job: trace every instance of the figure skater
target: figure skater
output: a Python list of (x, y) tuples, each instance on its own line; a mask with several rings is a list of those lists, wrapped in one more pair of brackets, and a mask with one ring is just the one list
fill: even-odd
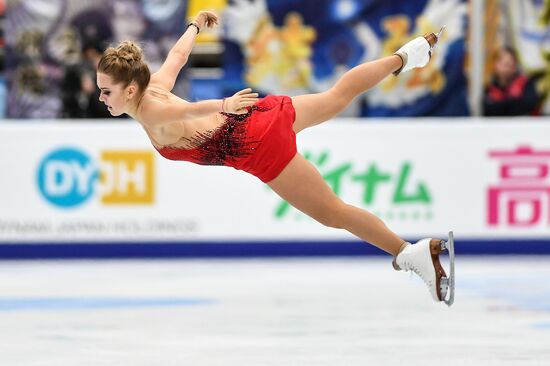
[(199, 13), (173, 47), (159, 70), (152, 74), (143, 59), (141, 49), (134, 43), (126, 41), (105, 51), (98, 65), (97, 83), (101, 92), (100, 98), (114, 117), (126, 113), (141, 124), (155, 149), (164, 157), (171, 160), (182, 160), (204, 165), (224, 165), (253, 174), (294, 207), (326, 226), (345, 230), (394, 256), (393, 265), (395, 269), (416, 272), (425, 282), (434, 300), (445, 302), (449, 287), (449, 279), (439, 261), (439, 253), (445, 249), (445, 241), (425, 238), (414, 245), (406, 242), (386, 227), (381, 220), (369, 212), (345, 203), (331, 190), (315, 167), (296, 151), (296, 134), (305, 129), (329, 120), (340, 112), (357, 96), (374, 86), (390, 74), (398, 74), (427, 64), (438, 37), (432, 33), (425, 37), (419, 37), (407, 43), (393, 55), (360, 65), (348, 71), (329, 90), (320, 93), (296, 96), (268, 96), (262, 99), (248, 87), (229, 97), (219, 100), (207, 100), (190, 103), (171, 93), (178, 74), (187, 61), (198, 33), (205, 27), (211, 28), (218, 24), (218, 18), (214, 13), (204, 11)]

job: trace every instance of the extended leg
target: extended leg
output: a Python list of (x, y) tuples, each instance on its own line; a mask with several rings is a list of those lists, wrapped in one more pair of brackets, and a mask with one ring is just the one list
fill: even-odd
[(417, 37), (403, 46), (393, 55), (359, 65), (345, 73), (332, 88), (325, 92), (292, 97), (293, 104), (296, 111), (296, 117), (294, 125), (295, 132), (299, 132), (304, 129), (328, 120), (340, 112), (356, 97), (377, 84), (392, 73), (397, 74), (419, 67), (423, 67), (429, 62), (433, 48), (443, 34), (444, 26), (437, 34), (429, 33), (422, 37)]
[(336, 83), (332, 88), (322, 93), (302, 95), (291, 98), (296, 112), (296, 118), (294, 124), (294, 129), (297, 133), (306, 128), (323, 122), (333, 117), (339, 113), (357, 96), (363, 93), (377, 84), (386, 77), (403, 66), (401, 56), (393, 55), (359, 65), (346, 72)]
[(372, 244), (393, 255), (397, 255), (404, 241), (394, 233), (378, 218), (369, 212), (345, 203), (333, 192), (313, 165), (300, 155), (298, 153), (277, 178), (267, 184), (280, 196), (296, 208), (314, 219), (327, 226), (346, 230), (363, 240)]
[[(323, 224), (330, 227), (343, 229), (393, 255), (395, 268), (407, 271), (412, 271), (421, 277), (426, 284), (435, 301), (443, 301), (450, 306), (454, 300), (454, 249), (451, 233), (449, 242), (443, 245), (441, 240), (424, 239), (413, 245), (406, 243), (394, 233), (378, 218), (365, 210), (349, 205), (340, 200), (325, 182), (317, 170), (298, 153), (277, 178), (267, 183), (274, 191), (296, 208)], [(451, 262), (451, 275), (447, 276), (439, 261), (439, 254), (446, 249), (450, 244)]]

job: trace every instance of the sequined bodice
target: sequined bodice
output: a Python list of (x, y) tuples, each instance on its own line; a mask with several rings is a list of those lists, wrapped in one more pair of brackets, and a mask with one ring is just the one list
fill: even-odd
[(165, 157), (172, 160), (184, 160), (203, 165), (232, 165), (231, 162), (244, 158), (253, 153), (260, 141), (252, 136), (247, 136), (247, 124), (252, 113), (264, 112), (270, 109), (256, 106), (251, 106), (247, 113), (242, 115), (222, 113), (225, 118), (225, 122), (221, 126), (214, 130), (210, 130), (197, 134), (191, 138), (183, 138), (189, 148), (168, 147), (158, 148), (159, 153)]

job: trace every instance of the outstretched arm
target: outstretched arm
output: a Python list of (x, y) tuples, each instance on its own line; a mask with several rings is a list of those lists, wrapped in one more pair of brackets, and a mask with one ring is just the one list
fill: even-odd
[(213, 27), (218, 24), (218, 17), (212, 12), (201, 11), (189, 25), (186, 30), (169, 52), (165, 61), (159, 70), (152, 75), (151, 81), (159, 85), (168, 90), (172, 90), (178, 75), (181, 70), (186, 63), (194, 45), (195, 38), (200, 30), (204, 29), (205, 26), (209, 28)]
[(193, 103), (178, 99), (170, 103), (166, 103), (159, 101), (152, 101), (142, 105), (142, 109), (140, 113), (140, 120), (148, 124), (157, 126), (185, 120), (203, 117), (217, 113), (222, 112), (233, 114), (243, 114), (248, 112), (247, 108), (255, 104), (258, 100), (258, 94), (252, 92), (252, 89), (246, 88), (225, 99), (220, 99), (206, 100)]

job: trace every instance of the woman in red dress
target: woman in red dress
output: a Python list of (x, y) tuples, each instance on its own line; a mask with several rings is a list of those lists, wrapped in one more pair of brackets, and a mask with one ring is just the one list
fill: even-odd
[(397, 74), (427, 64), (438, 37), (418, 37), (401, 48), (394, 55), (360, 65), (350, 70), (331, 88), (324, 92), (293, 97), (281, 96), (269, 96), (261, 99), (250, 89), (244, 89), (223, 100), (208, 100), (190, 103), (171, 93), (180, 70), (186, 63), (196, 36), (203, 27), (214, 27), (218, 22), (217, 16), (210, 12), (200, 12), (171, 50), (159, 70), (151, 75), (138, 46), (131, 42), (123, 42), (117, 47), (107, 49), (98, 65), (97, 84), (101, 91), (100, 100), (106, 104), (111, 114), (116, 116), (126, 113), (141, 124), (157, 151), (167, 159), (182, 160), (205, 165), (224, 165), (251, 173), (267, 184), (280, 196), (296, 208), (324, 225), (345, 230), (393, 255), (395, 269), (414, 270), (425, 280), (435, 300), (445, 300), (438, 283), (446, 275), (439, 270), (439, 261), (429, 253), (435, 245), (428, 239), (411, 246), (394, 233), (378, 218), (369, 212), (345, 203), (332, 191), (315, 167), (296, 151), (296, 133), (330, 119), (341, 111), (357, 96), (375, 85), (392, 73)]

